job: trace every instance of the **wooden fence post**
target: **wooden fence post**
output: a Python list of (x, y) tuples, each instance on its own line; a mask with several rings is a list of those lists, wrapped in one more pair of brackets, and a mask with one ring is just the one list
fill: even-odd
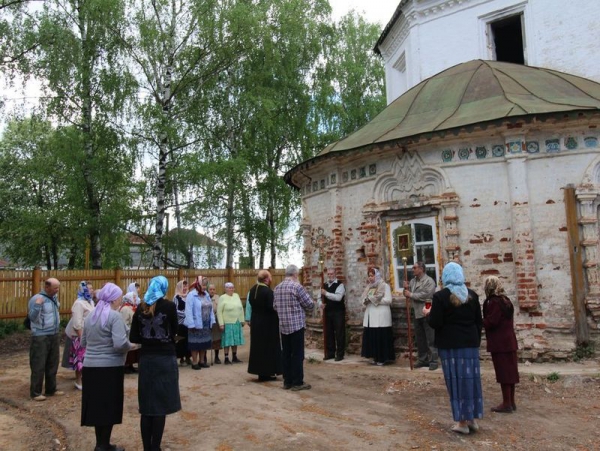
[(121, 284), (121, 270), (120, 268), (116, 268), (114, 273), (115, 285), (119, 286), (120, 288)]
[(33, 270), (32, 277), (32, 296), (36, 295), (36, 294), (40, 293), (41, 289), (41, 269), (39, 266), (35, 266)]
[(184, 279), (183, 268), (181, 267), (179, 267), (177, 271), (177, 282), (178, 282)]
[(227, 270), (227, 276), (228, 280), (225, 282), (233, 282), (234, 278), (234, 270), (232, 267), (228, 267)]

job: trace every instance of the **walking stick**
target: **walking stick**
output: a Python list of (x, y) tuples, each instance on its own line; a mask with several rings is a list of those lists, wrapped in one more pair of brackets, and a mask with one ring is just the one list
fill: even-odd
[[(324, 358), (327, 358), (328, 354), (327, 347), (327, 327), (325, 314), (326, 300), (326, 296), (321, 295), (321, 301), (323, 306), (322, 313), (322, 322), (323, 338), (324, 354)], [(321, 289), (325, 288), (324, 287), (324, 272), (322, 267), (321, 270)]]
[[(413, 354), (412, 331), (411, 324), (410, 303), (409, 298), (405, 297), (406, 301), (407, 323), (408, 348), (408, 353), (410, 368), (412, 370), (414, 369), (413, 364)], [(403, 256), (404, 270), (404, 282), (408, 282), (407, 263), (407, 258)]]

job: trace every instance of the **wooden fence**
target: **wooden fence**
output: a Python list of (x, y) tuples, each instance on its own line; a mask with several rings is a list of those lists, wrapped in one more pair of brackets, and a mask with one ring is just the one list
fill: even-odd
[[(79, 283), (84, 280), (92, 284), (95, 289), (101, 288), (105, 283), (110, 282), (117, 284), (126, 292), (128, 285), (133, 282), (139, 282), (141, 295), (145, 292), (151, 279), (159, 274), (165, 276), (169, 282), (168, 298), (173, 299), (176, 283), (180, 280), (187, 280), (191, 284), (198, 274), (208, 278), (210, 282), (215, 285), (219, 294), (224, 293), (224, 284), (229, 281), (235, 284), (235, 292), (245, 301), (246, 294), (255, 283), (258, 270), (214, 269), (209, 270), (189, 269), (159, 270), (127, 270), (123, 269), (109, 270), (77, 270), (65, 271), (61, 270), (49, 271), (35, 269), (31, 271), (0, 271), (0, 320), (7, 319), (21, 319), (26, 317), (28, 300), (40, 291), (43, 286), (43, 281), (51, 277), (57, 278), (61, 283), (59, 294), (59, 298), (61, 306), (60, 312), (63, 317), (68, 318), (71, 313), (71, 307), (77, 297)], [(281, 269), (270, 270), (273, 279), (272, 288), (283, 280), (285, 270)]]

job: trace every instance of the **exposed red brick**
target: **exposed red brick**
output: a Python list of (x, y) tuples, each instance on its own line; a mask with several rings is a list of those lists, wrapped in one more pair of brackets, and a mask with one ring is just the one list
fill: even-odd
[(564, 232), (568, 231), (567, 230), (567, 227), (565, 226), (566, 227), (561, 227), (560, 226), (559, 231)]
[(495, 269), (488, 269), (480, 272), (481, 275), (495, 275), (499, 274), (499, 271)]
[(511, 239), (506, 237), (502, 238), (498, 241), (502, 242), (506, 242), (511, 241)]
[(543, 316), (543, 313), (538, 311), (531, 311), (530, 313), (529, 311), (529, 316), (532, 317), (539, 317)]
[(471, 254), (470, 250), (466, 250), (463, 254), (463, 255), (467, 256)]
[(484, 257), (486, 258), (490, 258), (494, 259), (499, 257), (499, 254), (495, 253), (491, 253), (493, 254), (485, 254)]
[(540, 324), (535, 324), (535, 327), (538, 329), (546, 329), (547, 327), (547, 325), (543, 323), (538, 323)]
[(476, 208), (482, 206), (479, 204), (471, 204), (470, 207), (472, 207)]
[(555, 204), (555, 201), (551, 199), (550, 199), (546, 201), (546, 204)]
[(481, 239), (474, 239), (470, 240), (470, 243), (473, 244), (482, 244), (483, 242), (483, 240)]

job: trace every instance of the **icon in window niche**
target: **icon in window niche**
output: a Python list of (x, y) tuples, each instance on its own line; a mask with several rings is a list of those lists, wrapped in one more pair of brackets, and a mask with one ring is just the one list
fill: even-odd
[(399, 234), (398, 237), (398, 252), (401, 252), (410, 250), (410, 243), (409, 234)]

